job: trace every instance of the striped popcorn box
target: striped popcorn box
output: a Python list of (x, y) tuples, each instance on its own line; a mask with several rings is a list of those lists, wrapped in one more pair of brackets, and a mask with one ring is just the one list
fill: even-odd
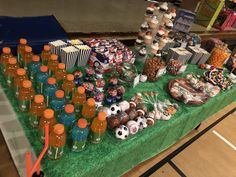
[(73, 46), (67, 46), (69, 47), (65, 47), (61, 49), (61, 59), (64, 64), (65, 62), (66, 68), (67, 70), (75, 66), (76, 61), (79, 54), (79, 50)]
[(79, 51), (78, 59), (77, 64), (79, 66), (84, 66), (86, 65), (91, 53), (91, 49), (92, 50), (89, 46), (85, 45), (75, 45), (75, 46)]
[(59, 57), (61, 53), (59, 52), (61, 52), (61, 48), (68, 46), (66, 45), (68, 44), (61, 40), (57, 40), (55, 41), (49, 42), (49, 44), (51, 47), (51, 52), (58, 55)]

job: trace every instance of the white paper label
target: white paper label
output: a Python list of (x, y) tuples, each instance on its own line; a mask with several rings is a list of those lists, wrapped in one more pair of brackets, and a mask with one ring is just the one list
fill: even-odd
[(185, 72), (186, 68), (187, 70), (187, 65), (185, 65), (181, 66), (181, 68), (179, 69), (179, 73), (181, 73)]
[(166, 67), (164, 68), (159, 69), (156, 75), (156, 79), (157, 78), (165, 74), (166, 72)]
[(139, 84), (140, 76), (141, 75), (137, 75), (134, 80), (133, 84), (133, 88), (137, 86)]

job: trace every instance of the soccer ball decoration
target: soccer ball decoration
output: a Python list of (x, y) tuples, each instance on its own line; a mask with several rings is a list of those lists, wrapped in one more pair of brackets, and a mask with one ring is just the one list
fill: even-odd
[(116, 138), (123, 140), (125, 140), (129, 135), (129, 129), (124, 125), (119, 126), (117, 129), (116, 127), (115, 134)]
[(114, 115), (119, 114), (121, 111), (121, 109), (119, 105), (117, 104), (112, 104), (110, 107), (111, 114)]
[(145, 129), (148, 125), (147, 123), (147, 119), (145, 118), (146, 117), (141, 116), (137, 117), (135, 121), (138, 123), (139, 127), (140, 130)]

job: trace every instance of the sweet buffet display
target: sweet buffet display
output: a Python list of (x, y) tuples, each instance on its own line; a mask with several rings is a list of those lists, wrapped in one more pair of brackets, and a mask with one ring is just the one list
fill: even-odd
[[(129, 48), (116, 39), (88, 39), (83, 41), (78, 39), (65, 41), (57, 40), (44, 45), (40, 55), (34, 55), (34, 49), (27, 45), (27, 39), (21, 39), (18, 48), (17, 60), (12, 54), (10, 48), (4, 46), (0, 59), (0, 73), (1, 83), (19, 118), (33, 147), (38, 155), (47, 138), (49, 145), (46, 153), (48, 158), (42, 159), (47, 171), (58, 164), (67, 168), (76, 168), (84, 162), (89, 164), (81, 176), (88, 176), (92, 167), (99, 165), (98, 159), (103, 165), (112, 162), (112, 158), (121, 159), (120, 154), (126, 158), (125, 149), (135, 157), (140, 157), (139, 161), (149, 157), (142, 148), (138, 149), (138, 155), (133, 152), (133, 147), (148, 140), (158, 139), (151, 144), (161, 148), (154, 152), (160, 152), (193, 129), (206, 118), (198, 112), (204, 111), (208, 115), (217, 111), (213, 102), (223, 100), (223, 106), (235, 100), (234, 98), (224, 99), (227, 92), (236, 95), (234, 85), (236, 81), (236, 61), (235, 56), (230, 56), (230, 52), (226, 45), (213, 45), (211, 52), (202, 46), (199, 35), (187, 33), (192, 16), (189, 22), (180, 16), (176, 15), (176, 10), (166, 2), (160, 3), (155, 2), (148, 7), (144, 16), (144, 21), (141, 26), (133, 47)], [(180, 27), (185, 33), (172, 30), (176, 24), (187, 26), (185, 30)], [(67, 176), (80, 176), (80, 172), (68, 172)], [(102, 169), (97, 176), (106, 176)], [(48, 139), (45, 127), (49, 128)], [(99, 170), (95, 169), (91, 174), (96, 174)], [(228, 70), (224, 68), (226, 62)], [(212, 108), (208, 113), (208, 106)], [(74, 162), (80, 163), (70, 163), (70, 159)], [(179, 18), (175, 24), (175, 18)], [(105, 171), (109, 171), (108, 167)]]

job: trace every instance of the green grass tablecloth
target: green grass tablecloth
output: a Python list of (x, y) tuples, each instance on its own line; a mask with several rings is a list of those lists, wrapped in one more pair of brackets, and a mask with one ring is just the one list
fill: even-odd
[[(71, 146), (67, 145), (62, 159), (54, 161), (50, 160), (46, 157), (43, 158), (42, 165), (44, 171), (48, 177), (78, 177), (82, 176), (91, 177), (108, 177), (119, 176), (132, 168), (138, 164), (152, 157), (166, 149), (178, 141), (179, 139), (187, 134), (197, 126), (197, 125), (210, 116), (236, 100), (236, 87), (234, 87), (230, 90), (222, 92), (215, 97), (210, 99), (206, 104), (199, 106), (186, 105), (179, 102), (180, 108), (176, 114), (168, 121), (158, 121), (153, 125), (141, 131), (137, 134), (124, 141), (117, 140), (111, 133), (106, 133), (106, 134), (102, 143), (97, 145), (92, 144), (88, 144), (85, 150), (79, 153), (75, 153), (70, 151)], [(132, 97), (136, 92), (149, 91), (155, 90), (159, 92), (159, 97), (161, 100), (168, 99), (172, 102), (177, 102), (170, 97), (167, 91), (167, 84), (170, 79), (177, 77), (182, 77), (188, 73), (193, 72), (198, 74), (202, 74), (203, 70), (198, 69), (197, 66), (189, 65), (187, 70), (183, 75), (177, 76), (166, 75), (161, 77), (156, 83), (141, 83), (135, 89), (130, 89), (126, 95), (126, 97)], [(26, 113), (20, 113), (17, 107), (17, 103), (10, 91), (6, 89), (5, 83), (2, 83), (3, 88), (16, 112), (19, 120), (25, 132), (37, 155), (41, 152), (43, 146), (38, 140), (37, 130), (29, 128), (28, 119)], [(3, 79), (2, 76), (0, 76), (1, 83)]]

